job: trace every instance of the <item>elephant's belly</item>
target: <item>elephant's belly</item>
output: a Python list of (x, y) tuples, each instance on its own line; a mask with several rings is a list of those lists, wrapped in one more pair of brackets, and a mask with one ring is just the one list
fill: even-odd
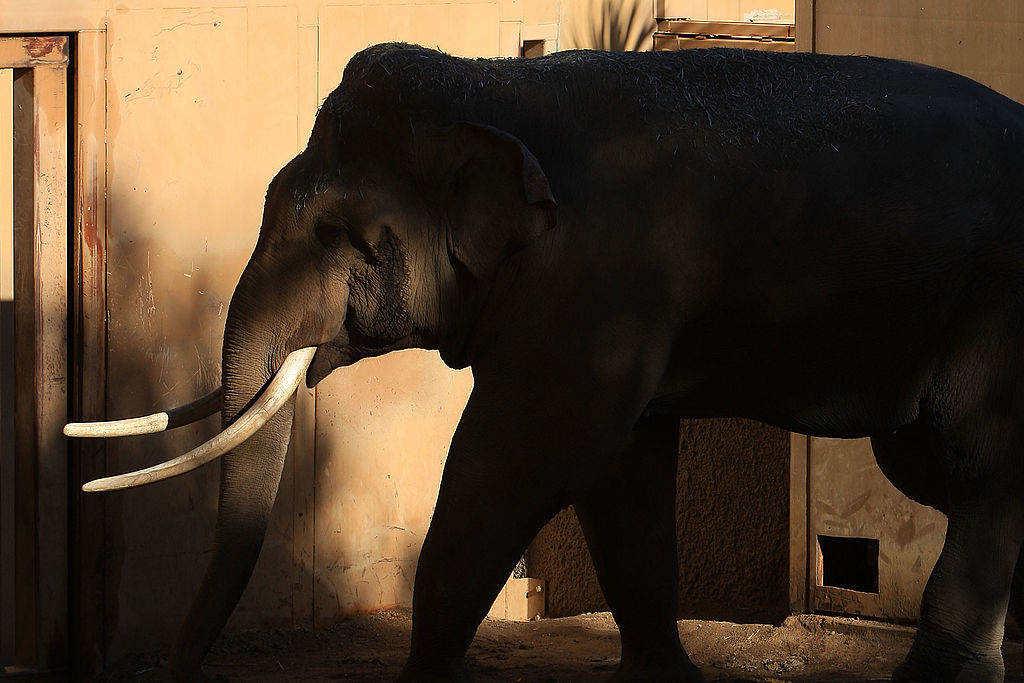
[(694, 364), (692, 374), (666, 374), (648, 407), (651, 412), (676, 414), (682, 417), (738, 417), (759, 420), (788, 430), (817, 436), (837, 438), (855, 438), (888, 433), (911, 422), (917, 417), (925, 374), (909, 365), (896, 371), (867, 372), (859, 363), (849, 366), (838, 363), (825, 370), (808, 364), (767, 363), (730, 369), (707, 365), (701, 368)]

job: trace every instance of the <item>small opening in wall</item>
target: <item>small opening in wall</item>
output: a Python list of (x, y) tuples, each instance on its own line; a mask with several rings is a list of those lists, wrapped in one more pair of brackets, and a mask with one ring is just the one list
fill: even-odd
[(522, 46), (522, 56), (528, 58), (542, 57), (545, 53), (545, 40), (524, 40)]
[(817, 535), (818, 551), (818, 585), (845, 589), (868, 593), (878, 593), (878, 570), (879, 540), (869, 538), (840, 537)]

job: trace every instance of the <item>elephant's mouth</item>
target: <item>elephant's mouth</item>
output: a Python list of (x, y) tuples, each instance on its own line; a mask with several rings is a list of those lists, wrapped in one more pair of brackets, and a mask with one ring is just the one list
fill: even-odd
[(336, 368), (346, 364), (341, 351), (332, 344), (328, 343), (319, 345), (306, 373), (306, 388), (313, 388)]
[(393, 351), (412, 348), (421, 348), (424, 340), (419, 336), (403, 331), (402, 335), (369, 335), (350, 329), (347, 322), (330, 342), (317, 343), (316, 352), (306, 374), (306, 388), (313, 388), (335, 369), (350, 365), (364, 358), (380, 356)]

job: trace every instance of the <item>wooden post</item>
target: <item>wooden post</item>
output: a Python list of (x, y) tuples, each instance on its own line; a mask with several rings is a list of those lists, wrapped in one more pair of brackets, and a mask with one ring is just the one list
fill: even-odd
[(795, 7), (796, 50), (800, 52), (815, 52), (815, 0), (796, 0)]
[(61, 431), (67, 417), (68, 166), (67, 93), (68, 38), (64, 37), (0, 38), (0, 66), (13, 68), (14, 137), (13, 156), (14, 251), (15, 459), (15, 655), (20, 665), (52, 671), (66, 667), (68, 651), (68, 476), (67, 445)]
[(799, 613), (808, 611), (809, 551), (809, 525), (808, 488), (809, 437), (801, 434), (791, 433), (790, 442), (790, 564), (790, 612)]

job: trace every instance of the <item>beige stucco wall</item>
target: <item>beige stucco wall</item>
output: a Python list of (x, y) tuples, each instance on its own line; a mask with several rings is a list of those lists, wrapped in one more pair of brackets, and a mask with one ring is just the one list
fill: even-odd
[(814, 20), (806, 33), (810, 43), (801, 49), (837, 54), (864, 54), (912, 61), (932, 65), (965, 75), (1019, 102), (1024, 102), (1024, 42), (1021, 38), (1024, 21), (1024, 3), (1001, 0), (975, 0), (968, 3), (949, 0), (924, 0), (913, 3), (863, 3), (856, 0), (815, 0), (813, 6)]
[[(195, 0), (186, 10), (167, 0), (0, 0), (0, 33), (77, 33), (99, 48), (75, 76), (95, 89), (105, 115), (80, 120), (87, 134), (106, 141), (91, 168), (106, 195), (104, 207), (107, 311), (107, 414), (111, 417), (142, 413), (188, 401), (218, 384), (221, 336), (231, 292), (256, 240), (266, 186), (273, 174), (303, 147), (319, 103), (335, 86), (349, 57), (364, 46), (391, 39), (418, 42), (464, 56), (517, 55), (523, 41), (541, 41), (546, 49), (598, 46), (625, 17), (650, 17), (650, 1), (608, 3), (604, 0), (381, 0)], [(348, 613), (410, 602), (416, 557), (432, 511), (447, 445), (472, 385), (471, 373), (449, 371), (433, 353), (413, 351), (364, 362), (330, 376), (313, 392), (300, 392), (293, 443), (267, 541), (254, 578), (229, 626), (324, 624)], [(104, 497), (104, 612), (108, 656), (167, 647), (200, 580), (212, 538), (218, 473), (215, 465), (172, 481)], [(181, 453), (216, 431), (216, 418), (176, 432), (108, 443), (106, 456), (109, 473), (139, 468)], [(649, 47), (650, 22), (642, 21), (622, 33), (637, 48)]]

